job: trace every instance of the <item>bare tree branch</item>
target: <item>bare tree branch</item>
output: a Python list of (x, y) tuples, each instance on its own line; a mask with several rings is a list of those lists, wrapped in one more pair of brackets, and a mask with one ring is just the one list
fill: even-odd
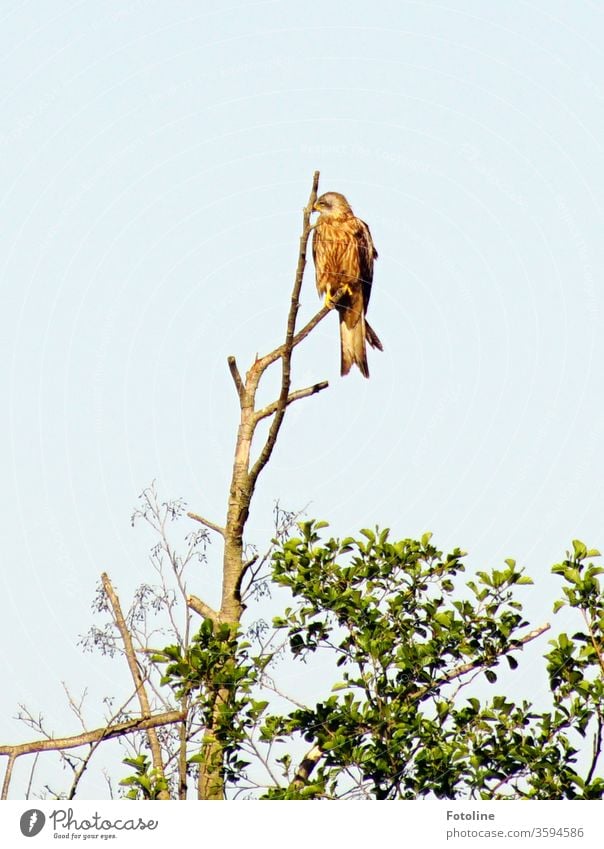
[(112, 726), (106, 726), (70, 737), (45, 739), (13, 745), (0, 745), (0, 756), (17, 757), (22, 755), (45, 751), (60, 751), (66, 749), (76, 748), (103, 739), (110, 739), (123, 736), (130, 733), (144, 731), (184, 721), (186, 717), (179, 709), (145, 717), (140, 717), (124, 721)]
[(188, 512), (187, 515), (190, 518), (200, 523), (209, 529), (214, 531), (218, 533), (224, 537), (225, 533), (225, 529), (202, 516), (196, 513), (192, 512)]
[[(179, 800), (186, 800), (187, 792), (187, 753), (188, 733), (187, 722), (182, 722), (179, 727), (178, 765), (178, 796)], [(189, 697), (184, 697), (181, 702), (183, 713), (188, 716), (189, 715), (190, 701)]]
[(301, 762), (289, 787), (293, 789), (298, 789), (306, 784), (312, 772), (323, 755), (323, 751), (318, 745), (314, 745)]
[[(286, 401), (286, 406), (297, 400), (316, 394), (329, 386), (328, 381), (322, 381), (311, 386), (293, 392), (289, 394)], [(277, 400), (255, 413), (255, 420), (257, 422), (271, 415), (276, 412), (280, 404), (280, 400)]]
[(585, 782), (588, 786), (591, 782), (601, 753), (602, 745), (603, 723), (602, 712), (599, 706), (597, 706), (597, 729), (594, 737), (592, 759), (588, 773)]
[[(345, 290), (343, 286), (342, 288), (334, 293), (331, 306), (323, 306), (292, 339), (292, 349), (298, 346), (331, 311)], [(285, 343), (284, 343), (257, 361), (263, 370), (283, 356), (285, 352)]]
[(5, 773), (2, 789), (1, 799), (5, 801), (8, 797), (8, 792), (12, 775), (14, 764), (18, 755), (14, 752), (10, 754)]
[(234, 356), (229, 356), (227, 359), (228, 365), (240, 400), (243, 400), (244, 392), (245, 391), (243, 382)]
[[(107, 573), (102, 573), (101, 578), (105, 592), (112, 608), (116, 624), (122, 638), (128, 664), (134, 683), (142, 715), (146, 717), (151, 715), (151, 709), (144, 684), (144, 680), (137, 659), (131, 636), (124, 618), (119, 600)], [(155, 729), (149, 729), (147, 733), (154, 768), (161, 777), (165, 778), (160, 745)], [(161, 790), (157, 797), (166, 800), (170, 798), (168, 790)]]
[(187, 598), (187, 605), (199, 615), (216, 623), (220, 622), (220, 614), (209, 606), (195, 595), (189, 595)]
[(90, 749), (79, 768), (74, 769), (74, 778), (71, 787), (67, 796), (67, 800), (73, 800), (75, 797), (79, 783), (90, 762), (90, 761), (100, 742), (100, 741), (95, 745), (91, 745)]
[(27, 788), (25, 798), (27, 801), (30, 797), (31, 790), (33, 782), (33, 778), (38, 761), (40, 753), (36, 753), (35, 757), (34, 757), (31, 769)]

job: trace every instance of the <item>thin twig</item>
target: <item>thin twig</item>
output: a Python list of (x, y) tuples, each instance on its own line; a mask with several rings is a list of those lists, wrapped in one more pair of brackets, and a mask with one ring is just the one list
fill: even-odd
[(114, 799), (114, 795), (112, 782), (111, 778), (105, 769), (104, 771), (103, 769), (103, 775), (109, 791), (109, 797), (112, 801)]
[(87, 694), (87, 688), (85, 688), (82, 694), (81, 699), (79, 704), (76, 703), (69, 690), (65, 682), (61, 682), (63, 688), (67, 697), (70, 707), (72, 711), (78, 719), (83, 729), (86, 730), (86, 726), (82, 714), (82, 707)]
[(601, 648), (596, 639), (594, 634), (591, 622), (585, 610), (581, 611), (587, 628), (592, 645), (596, 654), (601, 671), (604, 675), (604, 659)]
[[(79, 769), (74, 769), (74, 779), (67, 798), (70, 800), (74, 799), (78, 785), (83, 775), (89, 764), (92, 757), (105, 738), (101, 737), (90, 744), (90, 750), (83, 760)], [(107, 728), (111, 727), (111, 725), (125, 710), (137, 693), (133, 693), (119, 706), (107, 720)], [(82, 725), (85, 727), (82, 719)]]
[(234, 356), (228, 356), (227, 361), (239, 398), (242, 399), (245, 391), (243, 382)]
[(272, 678), (264, 674), (259, 683), (262, 687), (270, 690), (280, 697), (294, 705), (300, 709), (305, 710), (309, 710), (308, 705), (295, 699), (295, 698), (280, 690), (275, 684)]
[(212, 522), (204, 517), (196, 513), (192, 512), (187, 512), (187, 516), (192, 519), (202, 524), (209, 529), (214, 531), (218, 533), (224, 537), (225, 533), (225, 529), (217, 524)]
[(249, 744), (250, 748), (265, 768), (269, 776), (275, 787), (279, 787), (280, 783), (276, 775), (273, 773), (268, 756), (265, 759), (255, 743), (253, 739), (249, 738)]
[[(312, 331), (334, 308), (346, 291), (346, 286), (343, 286), (332, 294), (331, 306), (324, 305), (293, 338), (292, 343), (292, 348), (297, 347)], [(285, 349), (285, 342), (256, 362), (256, 366), (260, 365), (264, 368), (276, 361), (284, 355)]]
[(35, 757), (34, 757), (27, 788), (26, 791), (25, 798), (27, 801), (30, 797), (30, 794), (33, 782), (33, 778), (38, 761), (39, 757), (39, 753), (36, 753)]
[[(329, 386), (328, 381), (322, 381), (309, 387), (295, 391), (289, 394), (286, 401), (286, 406), (297, 400), (316, 394)], [(254, 417), (257, 422), (275, 413), (279, 407), (281, 401), (277, 400), (264, 408), (256, 412)]]
[(74, 778), (69, 792), (67, 795), (67, 800), (74, 800), (78, 785), (96, 749), (100, 742), (95, 745), (91, 745), (88, 753), (79, 768), (74, 770)]

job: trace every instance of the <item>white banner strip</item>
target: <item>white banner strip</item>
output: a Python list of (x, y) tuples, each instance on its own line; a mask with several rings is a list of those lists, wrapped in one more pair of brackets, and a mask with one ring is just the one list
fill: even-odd
[(194, 836), (195, 846), (228, 849), (238, 845), (255, 847), (279, 844), (291, 849), (343, 845), (350, 849), (379, 845), (402, 847), (419, 844), (430, 849), (441, 847), (534, 847), (568, 849), (602, 849), (604, 805), (601, 801), (471, 802), (422, 801), (418, 802), (283, 802), (271, 805), (267, 802), (243, 801), (221, 803), (112, 801), (32, 802), (7, 801), (0, 804), (0, 844), (9, 847), (41, 847), (71, 844), (103, 845), (165, 849), (179, 839), (187, 846)]

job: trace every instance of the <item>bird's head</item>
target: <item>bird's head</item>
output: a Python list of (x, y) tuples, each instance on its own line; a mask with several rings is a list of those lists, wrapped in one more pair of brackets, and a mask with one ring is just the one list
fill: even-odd
[(314, 204), (313, 209), (319, 212), (322, 218), (342, 218), (353, 214), (350, 206), (344, 195), (336, 192), (327, 192), (319, 197)]

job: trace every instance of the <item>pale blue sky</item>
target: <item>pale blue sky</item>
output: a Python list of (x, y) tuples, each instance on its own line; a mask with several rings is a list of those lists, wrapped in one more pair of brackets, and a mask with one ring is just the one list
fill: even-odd
[[(292, 408), (271, 466), (260, 481), (248, 538), (261, 546), (270, 535), (272, 500), (329, 520), (338, 534), (379, 523), (406, 537), (431, 529), (440, 547), (462, 546), (477, 569), (515, 556), (541, 584), (527, 604), (536, 625), (548, 617), (559, 584), (547, 572), (575, 536), (604, 547), (603, 507), (604, 363), (600, 341), (602, 316), (604, 79), (602, 6), (587, 0), (451, 0), (447, 2), (243, 2), (38, 2), (5, 2), (0, 12), (0, 183), (1, 389), (5, 404), (1, 424), (4, 658), (14, 684), (0, 696), (0, 738), (29, 737), (11, 718), (17, 700), (43, 710), (57, 733), (77, 730), (65, 712), (60, 680), (103, 694), (112, 690), (117, 667), (80, 652), (75, 640), (90, 625), (90, 602), (100, 571), (108, 570), (125, 597), (138, 582), (150, 579), (146, 559), (149, 538), (128, 523), (138, 492), (155, 477), (161, 495), (185, 498), (192, 508), (222, 521), (238, 410), (225, 356), (235, 353), (242, 368), (281, 340), (295, 266), (301, 215), (315, 168), (321, 171), (321, 189), (341, 191), (371, 228), (379, 254), (369, 315), (386, 351), (370, 354), (371, 379), (340, 378), (336, 320), (330, 316), (300, 351), (292, 372), (296, 387), (329, 378), (331, 389)], [(303, 291), (303, 319), (320, 306), (310, 272)]]

